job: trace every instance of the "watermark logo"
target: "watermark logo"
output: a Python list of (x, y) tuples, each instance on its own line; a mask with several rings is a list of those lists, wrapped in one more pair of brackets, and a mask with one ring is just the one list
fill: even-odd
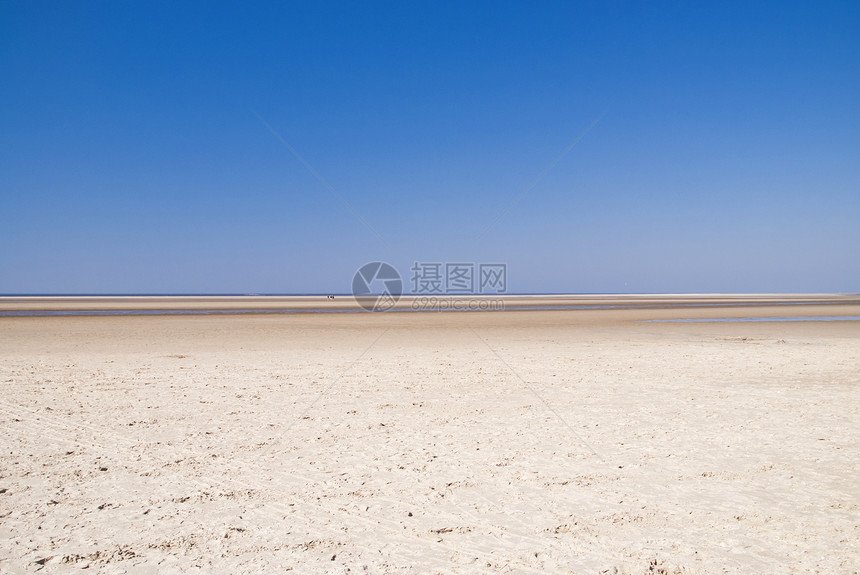
[[(414, 262), (411, 268), (411, 309), (416, 310), (504, 310), (504, 302), (501, 298), (491, 299), (482, 296), (507, 293), (507, 264), (502, 263), (426, 262)], [(384, 262), (371, 262), (361, 267), (354, 275), (352, 289), (353, 295), (362, 308), (369, 311), (385, 311), (395, 307), (401, 296), (403, 287), (401, 277), (394, 267)]]
[(415, 262), (411, 268), (412, 293), (419, 295), (493, 294), (503, 294), (507, 292), (507, 264), (499, 263), (465, 263)]
[(354, 275), (352, 285), (352, 294), (361, 307), (369, 311), (384, 311), (394, 307), (402, 294), (402, 280), (396, 269), (388, 263), (382, 262), (371, 262), (362, 266)]
[(420, 296), (413, 299), (410, 306), (412, 310), (419, 311), (503, 311), (505, 308), (505, 302), (500, 298), (475, 297), (437, 296)]

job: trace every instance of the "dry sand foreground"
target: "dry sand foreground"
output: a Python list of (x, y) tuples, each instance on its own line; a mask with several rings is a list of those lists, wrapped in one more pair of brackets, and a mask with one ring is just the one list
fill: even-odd
[(860, 305), (853, 301), (822, 306), (436, 313), (0, 318), (0, 572), (66, 572), (87, 567), (103, 573), (269, 572), (392, 573), (857, 573), (860, 568), (860, 322), (646, 323), (636, 320), (675, 317), (860, 315)]

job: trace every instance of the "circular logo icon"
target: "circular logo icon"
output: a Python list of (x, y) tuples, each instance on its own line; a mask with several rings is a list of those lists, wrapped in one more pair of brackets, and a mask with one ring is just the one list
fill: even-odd
[(388, 263), (382, 262), (372, 262), (364, 265), (355, 273), (352, 285), (352, 294), (361, 307), (369, 311), (383, 311), (393, 308), (402, 294), (402, 280), (396, 269)]

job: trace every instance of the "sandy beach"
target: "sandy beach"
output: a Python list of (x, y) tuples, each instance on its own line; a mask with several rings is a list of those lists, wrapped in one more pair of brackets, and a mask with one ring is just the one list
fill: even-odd
[[(348, 573), (859, 573), (860, 563), (860, 321), (793, 321), (784, 318), (860, 317), (860, 299), (855, 296), (542, 296), (505, 299), (515, 312), (269, 313), (194, 315), (0, 317), (0, 526), (0, 571), (63, 573), (88, 567), (104, 573)], [(2, 298), (0, 311), (177, 309), (298, 310), (329, 305), (325, 298)], [(783, 321), (725, 322), (665, 322), (661, 319), (779, 318)], [(539, 309), (552, 305), (603, 306), (595, 309)], [(355, 308), (345, 296), (330, 305)]]

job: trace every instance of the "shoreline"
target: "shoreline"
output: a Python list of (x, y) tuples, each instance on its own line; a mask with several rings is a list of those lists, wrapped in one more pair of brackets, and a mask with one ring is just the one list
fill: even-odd
[[(625, 294), (621, 295), (478, 295), (402, 296), (388, 313), (419, 311), (570, 311), (574, 310), (738, 308), (794, 306), (860, 306), (860, 295), (853, 294)], [(24, 297), (0, 297), (0, 317), (33, 317), (101, 315), (217, 315), (323, 313), (354, 313), (364, 311), (352, 296), (344, 296), (331, 300), (326, 296), (66, 296), (52, 297), (32, 296)], [(496, 309), (475, 309), (481, 303), (491, 303)]]

